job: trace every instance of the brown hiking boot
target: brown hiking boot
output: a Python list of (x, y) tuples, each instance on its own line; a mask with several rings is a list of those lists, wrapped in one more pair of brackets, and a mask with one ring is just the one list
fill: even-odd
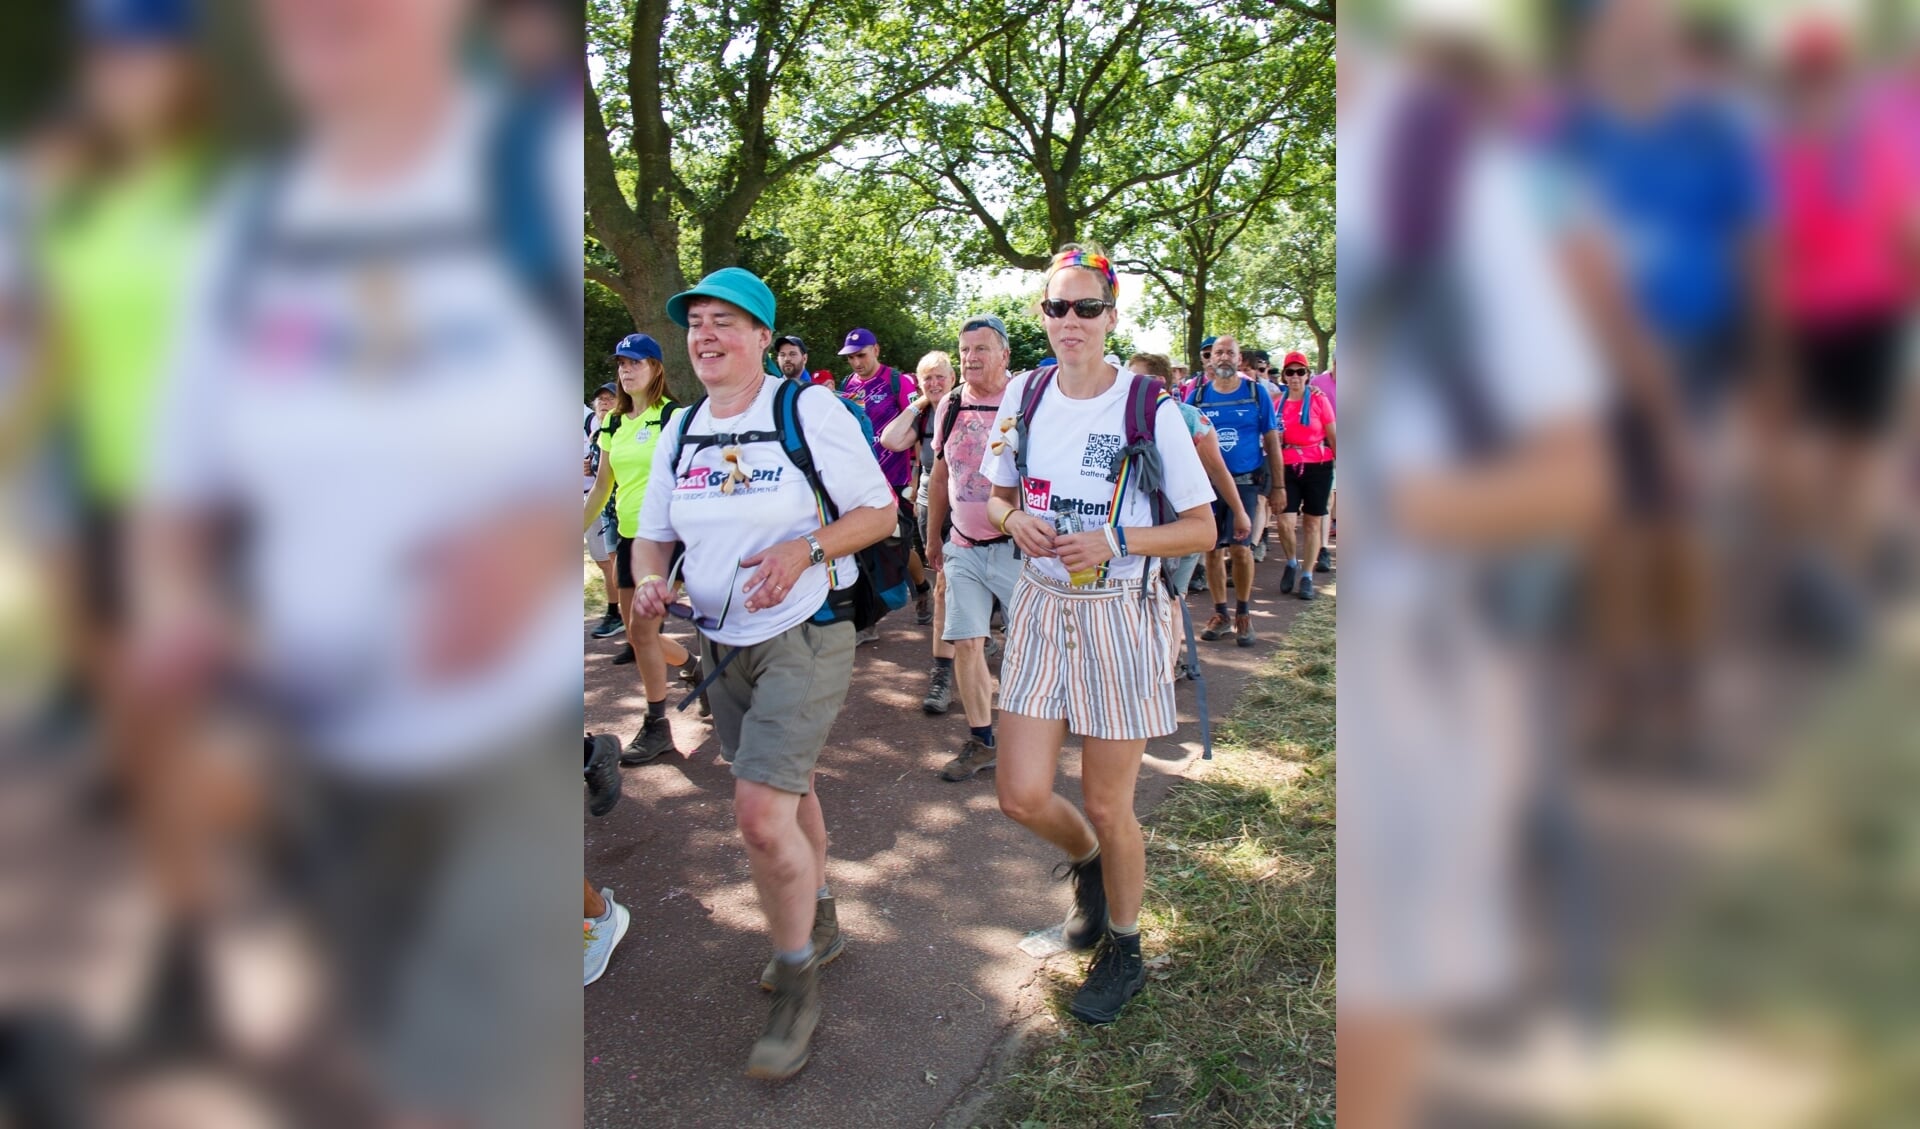
[(995, 767), (997, 760), (997, 749), (985, 745), (976, 737), (970, 736), (960, 753), (943, 767), (939, 775), (945, 781), (956, 782), (968, 779), (983, 770)]
[[(810, 939), (815, 951), (817, 964), (823, 966), (831, 962), (839, 956), (844, 948), (844, 941), (837, 923), (837, 911), (833, 897), (816, 899), (816, 911)], [(774, 991), (777, 956), (768, 960), (759, 982), (762, 990)]]
[(776, 961), (772, 1005), (765, 1029), (751, 1052), (745, 1073), (751, 1078), (784, 1079), (798, 1072), (809, 1059), (811, 1037), (819, 1021), (822, 1010), (817, 981), (819, 962), (816, 956), (797, 966)]
[(1237, 637), (1237, 644), (1243, 647), (1252, 646), (1256, 639), (1250, 616), (1243, 614), (1235, 617), (1235, 633)]
[(1222, 614), (1216, 613), (1209, 618), (1201, 634), (1202, 639), (1208, 641), (1215, 641), (1233, 634), (1231, 622), (1228, 617)]

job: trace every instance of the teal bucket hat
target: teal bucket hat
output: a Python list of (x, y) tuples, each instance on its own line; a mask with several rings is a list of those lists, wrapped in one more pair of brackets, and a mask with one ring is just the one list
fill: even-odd
[(776, 299), (772, 292), (760, 278), (744, 268), (726, 267), (709, 274), (694, 287), (671, 297), (666, 304), (666, 313), (674, 323), (686, 329), (688, 323), (686, 310), (690, 299), (703, 296), (724, 300), (746, 311), (771, 332), (775, 325)]

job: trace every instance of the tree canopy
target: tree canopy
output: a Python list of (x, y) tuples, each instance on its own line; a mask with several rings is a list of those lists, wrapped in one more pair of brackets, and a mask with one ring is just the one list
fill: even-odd
[[(766, 276), (781, 301), (779, 330), (807, 338), (813, 368), (837, 367), (837, 340), (855, 324), (875, 330), (887, 361), (910, 366), (927, 347), (950, 348), (967, 270), (1041, 267), (1064, 242), (1098, 240), (1155, 291), (1149, 313), (1177, 320), (1190, 353), (1207, 327), (1210, 307), (1233, 317), (1304, 316), (1302, 303), (1271, 298), (1275, 271), (1236, 254), (1245, 241), (1282, 232), (1281, 216), (1330, 216), (1333, 119), (1332, 2), (1273, 5), (1262, 0), (1087, 0), (1069, 5), (1022, 0), (995, 8), (906, 0), (590, 0), (587, 129), (588, 272), (603, 316), (610, 294), (639, 327), (667, 340), (664, 299), (707, 271), (739, 264)], [(1008, 325), (1018, 339), (1041, 331), (1024, 301)], [(684, 391), (684, 361), (670, 348), (670, 374)]]

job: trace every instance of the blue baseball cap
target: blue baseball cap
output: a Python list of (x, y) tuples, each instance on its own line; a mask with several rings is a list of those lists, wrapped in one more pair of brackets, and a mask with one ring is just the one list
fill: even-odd
[(1199, 347), (1203, 350), (1209, 349), (1216, 344), (1218, 338), (1215, 336), (1206, 336)]
[(649, 335), (637, 332), (627, 336), (620, 341), (613, 353), (613, 357), (624, 357), (637, 360), (650, 360), (663, 361), (663, 353), (659, 344)]
[(839, 351), (839, 355), (845, 356), (850, 355), (868, 347), (877, 345), (877, 339), (872, 332), (864, 328), (856, 328), (847, 334), (842, 347)]
[(135, 43), (150, 44), (184, 43), (191, 41), (198, 31), (195, 0), (85, 0), (80, 6), (78, 25), (84, 39), (99, 43), (131, 44)]
[(728, 267), (713, 272), (701, 280), (699, 284), (670, 298), (666, 304), (666, 312), (672, 321), (683, 328), (688, 326), (687, 305), (694, 297), (713, 297), (735, 305), (756, 319), (764, 327), (772, 331), (775, 324), (776, 300), (772, 292), (759, 277), (744, 268)]

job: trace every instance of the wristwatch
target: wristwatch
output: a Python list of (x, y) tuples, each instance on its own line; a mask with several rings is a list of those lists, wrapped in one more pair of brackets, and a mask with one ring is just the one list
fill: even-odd
[(825, 559), (824, 551), (813, 534), (809, 533), (803, 536), (803, 540), (807, 543), (810, 553), (810, 563), (816, 565), (821, 564)]

